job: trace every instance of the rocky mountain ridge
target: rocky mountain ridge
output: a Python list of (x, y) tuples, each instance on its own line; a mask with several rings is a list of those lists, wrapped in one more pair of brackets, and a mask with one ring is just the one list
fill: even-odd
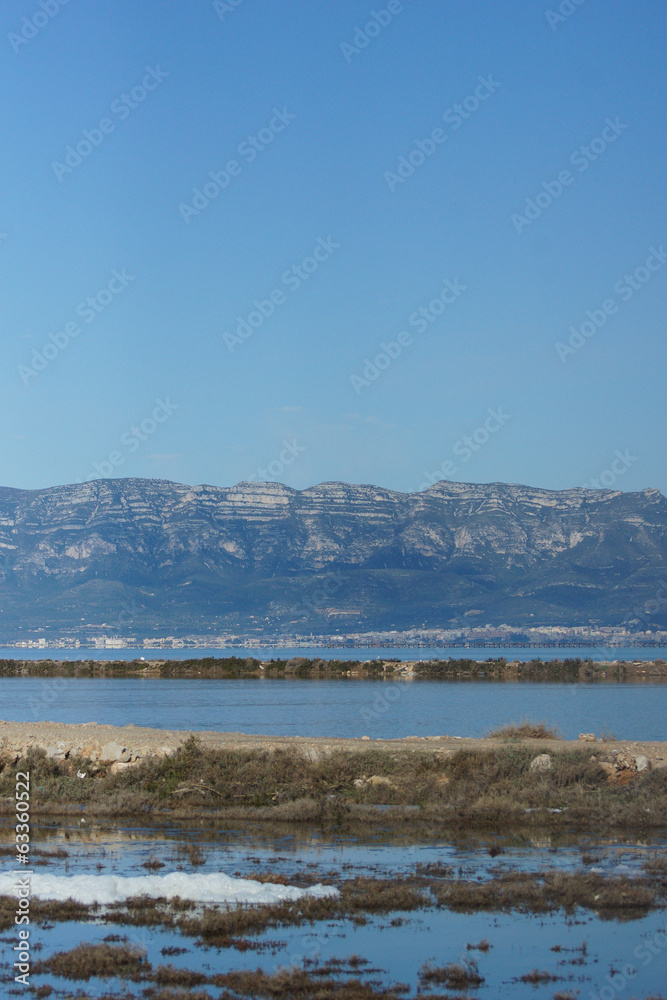
[(299, 491), (277, 483), (240, 483), (233, 487), (187, 486), (162, 480), (109, 479), (39, 490), (0, 489), (0, 627), (6, 638), (26, 630), (75, 630), (91, 626), (176, 634), (194, 631), (239, 630), (244, 623), (257, 631), (310, 633), (447, 625), (475, 612), (486, 622), (575, 624), (627, 622), (637, 618), (659, 624), (667, 623), (667, 585), (663, 584), (667, 539), (667, 500), (655, 488), (636, 493), (581, 489), (554, 491), (517, 485), (440, 482), (419, 493), (405, 494), (370, 485), (324, 483)]

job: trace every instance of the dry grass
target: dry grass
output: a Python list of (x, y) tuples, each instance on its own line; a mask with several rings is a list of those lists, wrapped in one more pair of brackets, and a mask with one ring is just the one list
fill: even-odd
[(488, 952), (490, 950), (491, 946), (488, 940), (485, 938), (477, 944), (469, 943), (467, 945), (467, 950), (477, 950), (484, 953)]
[(563, 978), (551, 974), (545, 970), (534, 969), (530, 972), (526, 973), (520, 977), (520, 982), (529, 983), (533, 985), (537, 985), (550, 982), (555, 982)]
[(655, 855), (644, 863), (644, 870), (649, 874), (661, 876), (667, 878), (667, 857)]
[(596, 911), (603, 917), (613, 916), (620, 919), (636, 919), (645, 915), (652, 909), (664, 905), (667, 893), (660, 880), (656, 879), (618, 877), (612, 878), (597, 874), (551, 871), (540, 873), (511, 872), (482, 882), (458, 880), (446, 880), (432, 887), (440, 905), (456, 911), (471, 912), (477, 910), (500, 911), (516, 911), (534, 913), (549, 912), (562, 908), (569, 912), (578, 907)]
[(450, 989), (464, 990), (481, 985), (486, 980), (479, 974), (476, 960), (471, 959), (461, 963), (452, 963), (442, 966), (434, 966), (428, 963), (422, 966), (419, 972), (419, 980), (421, 985), (429, 987), (433, 985), (444, 986)]
[(150, 968), (142, 951), (125, 946), (116, 946), (105, 943), (99, 944), (84, 943), (66, 952), (58, 952), (48, 959), (35, 963), (32, 969), (34, 976), (46, 973), (73, 980), (88, 980), (93, 977), (115, 977), (137, 981), (143, 978)]
[(286, 927), (314, 921), (347, 918), (362, 920), (364, 914), (412, 911), (429, 905), (429, 900), (423, 890), (402, 879), (382, 880), (359, 878), (343, 883), (339, 896), (321, 898), (303, 897), (299, 900), (256, 906), (242, 906), (231, 909), (206, 908), (201, 914), (187, 916), (178, 921), (178, 926), (183, 934), (200, 938), (208, 945), (219, 947), (231, 947), (245, 935), (261, 933), (269, 928)]
[[(207, 907), (198, 912), (196, 902), (179, 898), (167, 899), (142, 896), (109, 905), (102, 912), (97, 905), (88, 906), (71, 902), (51, 902), (32, 899), (31, 913), (37, 921), (47, 919), (51, 922), (74, 920), (82, 922), (95, 918), (123, 926), (161, 927), (180, 931), (184, 936), (200, 938), (208, 945), (236, 948), (243, 951), (256, 947), (244, 935), (258, 935), (270, 928), (294, 926), (310, 921), (347, 918), (363, 923), (366, 914), (412, 911), (432, 904), (425, 891), (426, 880), (355, 878), (341, 884), (340, 895), (319, 899), (310, 897), (274, 904), (236, 906), (229, 908)], [(12, 897), (0, 897), (0, 913), (6, 912), (7, 920), (4, 929), (12, 927), (16, 903)], [(266, 874), (264, 880), (283, 882), (283, 878)], [(106, 945), (122, 940), (114, 935), (104, 940)], [(179, 952), (166, 950), (165, 956)], [(86, 956), (76, 955), (77, 960)]]
[(164, 867), (165, 867), (165, 863), (161, 861), (157, 858), (151, 855), (148, 859), (142, 863), (142, 867), (143, 867), (150, 871), (156, 871)]
[[(366, 961), (354, 956), (345, 963), (333, 960), (320, 967), (310, 962), (308, 968), (300, 967), (269, 973), (262, 971), (236, 971), (208, 975), (202, 972), (161, 965), (154, 969), (142, 953), (127, 947), (114, 947), (107, 944), (90, 944), (84, 943), (66, 952), (57, 953), (47, 960), (35, 964), (32, 971), (37, 975), (46, 973), (77, 981), (86, 981), (94, 977), (128, 979), (135, 982), (155, 984), (144, 989), (142, 994), (151, 1000), (211, 1000), (211, 994), (194, 987), (214, 986), (222, 989), (221, 1000), (240, 1000), (244, 998), (275, 1000), (406, 1000), (410, 993), (409, 986), (402, 984), (386, 987), (374, 982), (365, 982), (357, 976), (350, 978), (343, 977), (344, 970), (363, 970)], [(473, 983), (482, 981), (474, 976), (465, 982)], [(86, 994), (78, 993), (79, 1000), (86, 1000)], [(438, 1000), (437, 995), (429, 994), (433, 1000)]]
[(53, 993), (53, 987), (47, 984), (37, 987), (32, 987), (33, 994), (36, 1000), (44, 1000), (48, 997)]
[[(98, 912), (99, 907), (95, 906), (90, 907), (70, 900), (62, 901), (51, 901), (32, 898), (30, 902), (30, 912), (31, 920), (36, 923), (84, 920)], [(14, 919), (16, 908), (16, 901), (14, 897), (0, 895), (0, 932), (14, 927)]]
[(165, 966), (159, 966), (155, 971), (152, 978), (155, 983), (160, 986), (164, 986), (191, 987), (206, 984), (209, 980), (205, 974), (185, 969), (177, 969), (170, 965)]
[[(591, 747), (551, 749), (552, 767), (548, 772), (530, 772), (531, 760), (544, 749), (537, 737), (523, 742), (508, 741), (502, 746), (416, 754), (399, 752), (394, 748), (372, 748), (367, 751), (338, 750), (315, 761), (305, 759), (297, 749), (264, 750), (208, 749), (192, 737), (170, 757), (149, 759), (115, 776), (104, 768), (84, 783), (76, 777), (77, 769), (88, 770), (90, 762), (79, 759), (56, 762), (40, 751), (31, 751), (18, 767), (31, 770), (33, 788), (32, 812), (36, 814), (61, 814), (84, 807), (90, 815), (105, 817), (159, 815), (168, 809), (174, 819), (205, 815), (210, 823), (235, 819), (315, 824), (325, 829), (345, 828), (361, 819), (365, 809), (372, 820), (374, 806), (393, 807), (382, 815), (383, 826), (429, 824), (454, 828), (503, 828), (512, 825), (607, 830), (620, 826), (631, 829), (667, 826), (667, 769), (628, 774), (628, 784), (610, 784)], [(0, 762), (0, 798), (5, 795), (4, 812), (13, 807), (14, 768)], [(192, 844), (187, 860), (196, 865), (204, 860), (198, 845)], [(371, 774), (384, 778), (386, 783), (354, 782)]]
[(527, 720), (520, 723), (513, 723), (492, 731), (487, 734), (487, 738), (500, 739), (504, 741), (511, 742), (521, 741), (526, 739), (549, 740), (561, 740), (562, 738), (557, 729), (548, 726), (544, 723), (535, 723)]
[[(358, 978), (339, 980), (326, 975), (318, 975), (318, 970), (289, 969), (270, 974), (260, 970), (254, 971), (232, 972), (211, 977), (210, 982), (231, 992), (221, 995), (227, 1000), (234, 1000), (238, 997), (273, 1000), (401, 1000), (409, 994), (409, 987), (401, 984), (387, 988), (363, 981)], [(433, 1000), (438, 1000), (437, 996), (431, 995)]]

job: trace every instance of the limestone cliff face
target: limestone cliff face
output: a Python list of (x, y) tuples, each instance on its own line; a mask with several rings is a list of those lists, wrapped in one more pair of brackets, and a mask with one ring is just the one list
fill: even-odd
[[(653, 600), (660, 586), (667, 549), (667, 500), (655, 489), (631, 494), (608, 490), (550, 491), (506, 484), (479, 485), (441, 482), (418, 494), (401, 494), (369, 485), (325, 483), (300, 492), (279, 484), (242, 483), (232, 487), (186, 486), (158, 480), (118, 479), (33, 491), (0, 489), (0, 589), (5, 623), (71, 629), (83, 621), (112, 625), (120, 612), (125, 628), (198, 631), (240, 626), (252, 614), (258, 629), (303, 625), (306, 631), (329, 630), (333, 618), (342, 629), (446, 625), (469, 610), (478, 610), (488, 622), (543, 620), (566, 625), (595, 619), (611, 625), (630, 618), (641, 603)], [(658, 623), (667, 619), (660, 607), (654, 616)]]

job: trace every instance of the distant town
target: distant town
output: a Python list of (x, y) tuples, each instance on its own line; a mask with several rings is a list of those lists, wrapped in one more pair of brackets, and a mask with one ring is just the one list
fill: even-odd
[(5, 648), (30, 649), (234, 649), (313, 647), (317, 648), (428, 647), (460, 649), (470, 647), (589, 647), (667, 646), (667, 630), (639, 630), (622, 626), (581, 626), (565, 627), (547, 626), (519, 627), (502, 624), (461, 628), (372, 631), (360, 633), (305, 634), (287, 633), (231, 633), (143, 636), (98, 632), (95, 626), (81, 626), (80, 634), (59, 636), (39, 635), (36, 629), (28, 637), (4, 642)]

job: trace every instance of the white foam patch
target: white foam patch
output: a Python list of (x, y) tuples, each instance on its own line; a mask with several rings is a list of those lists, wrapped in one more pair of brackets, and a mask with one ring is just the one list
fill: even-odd
[[(31, 895), (42, 899), (63, 900), (72, 899), (83, 904), (109, 904), (140, 895), (171, 898), (177, 896), (203, 903), (272, 903), (298, 899), (305, 896), (318, 898), (339, 895), (336, 888), (319, 884), (305, 889), (301, 888), (232, 877), (222, 873), (193, 874), (180, 872), (174, 872), (167, 874), (129, 877), (108, 875), (78, 875), (66, 876), (36, 873), (30, 877)], [(0, 874), (0, 895), (15, 896), (17, 876), (9, 874)]]

